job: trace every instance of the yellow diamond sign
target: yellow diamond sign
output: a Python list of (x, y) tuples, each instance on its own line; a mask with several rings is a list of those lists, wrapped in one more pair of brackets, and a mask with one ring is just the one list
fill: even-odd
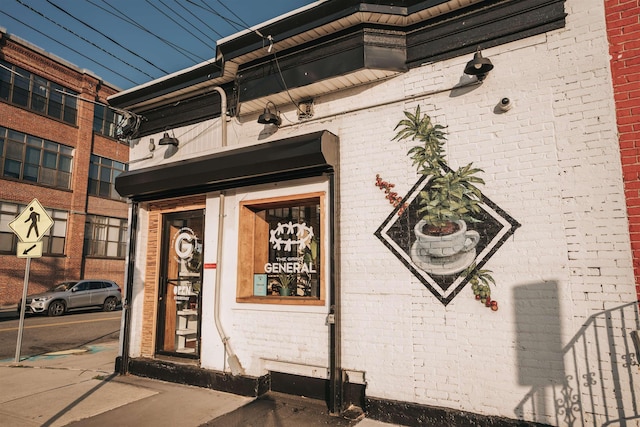
[(9, 225), (9, 226), (23, 243), (34, 243), (40, 241), (53, 224), (52, 218), (47, 214), (45, 210), (37, 199), (33, 199), (29, 204)]

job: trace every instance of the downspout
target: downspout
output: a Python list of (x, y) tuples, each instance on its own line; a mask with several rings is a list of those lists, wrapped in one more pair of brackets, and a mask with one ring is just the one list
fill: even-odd
[(329, 173), (329, 231), (329, 248), (331, 248), (330, 259), (329, 296), (330, 311), (327, 323), (329, 324), (330, 367), (329, 372), (329, 412), (333, 414), (341, 414), (343, 407), (343, 374), (341, 364), (341, 300), (339, 282), (339, 273), (338, 269), (340, 264), (337, 259), (339, 255), (339, 246), (336, 250), (336, 245), (339, 241), (338, 219), (337, 186), (336, 170)]
[[(224, 214), (224, 200), (225, 196), (224, 191), (220, 191), (219, 198), (219, 212), (218, 225), (217, 250), (214, 311), (214, 318), (216, 327), (219, 335), (224, 346), (225, 352), (232, 375), (243, 375), (244, 371), (240, 363), (238, 358), (233, 351), (229, 343), (229, 338), (224, 331), (220, 317), (220, 306), (221, 284), (222, 275), (221, 272), (221, 257), (223, 246)], [(227, 107), (227, 101), (226, 94), (221, 87), (217, 86), (213, 88), (220, 94), (221, 100), (221, 131), (222, 147), (227, 147), (227, 117), (226, 113)]]
[(128, 260), (127, 271), (127, 275), (125, 285), (125, 298), (123, 304), (123, 310), (122, 353), (120, 361), (120, 366), (119, 373), (125, 376), (128, 372), (130, 339), (129, 339), (131, 316), (131, 303), (133, 292), (133, 279), (135, 267), (136, 246), (139, 209), (139, 202), (132, 202), (129, 236)]

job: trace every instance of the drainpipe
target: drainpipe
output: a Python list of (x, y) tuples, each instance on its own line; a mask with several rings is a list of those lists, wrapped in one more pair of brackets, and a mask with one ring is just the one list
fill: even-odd
[(137, 239), (137, 233), (139, 209), (139, 203), (134, 201), (132, 205), (129, 235), (129, 241), (127, 275), (125, 285), (125, 296), (123, 304), (123, 328), (122, 335), (123, 339), (122, 346), (122, 354), (120, 364), (120, 374), (125, 376), (128, 372), (129, 355), (130, 337), (129, 339), (131, 316), (131, 304), (133, 292), (133, 279), (135, 267), (135, 251)]
[(339, 282), (339, 263), (337, 259), (339, 252), (339, 247), (336, 251), (336, 245), (339, 241), (338, 218), (338, 204), (336, 199), (337, 189), (336, 171), (329, 172), (329, 210), (330, 214), (329, 221), (330, 238), (329, 248), (331, 248), (330, 259), (329, 298), (330, 309), (327, 321), (329, 325), (329, 344), (330, 348), (329, 373), (329, 412), (332, 414), (339, 414), (342, 412), (343, 400), (343, 376), (341, 364), (341, 301)]
[[(232, 375), (244, 375), (244, 371), (238, 358), (233, 351), (229, 343), (229, 338), (224, 331), (220, 317), (221, 282), (222, 278), (221, 269), (221, 264), (223, 244), (224, 216), (224, 200), (225, 196), (224, 191), (220, 191), (219, 198), (219, 212), (218, 225), (217, 248), (216, 273), (214, 309), (214, 316), (216, 328), (224, 346), (225, 352)], [(227, 107), (227, 101), (226, 94), (221, 87), (217, 86), (213, 88), (220, 94), (221, 100), (221, 131), (222, 147), (227, 147), (227, 117), (226, 113)]]
[(226, 148), (227, 142), (227, 117), (226, 113), (227, 107), (227, 99), (226, 94), (222, 88), (218, 86), (214, 87), (214, 88), (219, 94), (221, 98), (221, 132), (222, 146)]

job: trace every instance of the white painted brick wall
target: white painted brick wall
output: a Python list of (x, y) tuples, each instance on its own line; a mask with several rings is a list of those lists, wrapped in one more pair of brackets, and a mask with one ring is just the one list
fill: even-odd
[[(566, 0), (567, 24), (565, 28), (482, 51), (496, 65), (483, 84), (466, 93), (445, 92), (350, 113), (346, 111), (445, 89), (459, 83), (467, 57), (429, 64), (380, 83), (315, 99), (315, 118), (307, 123), (283, 126), (267, 141), (327, 129), (340, 138), (340, 241), (336, 243), (340, 262), (342, 342), (342, 368), (365, 372), (368, 396), (447, 407), (484, 414), (566, 425), (558, 406), (564, 391), (581, 402), (582, 411), (571, 411), (581, 423), (602, 425), (635, 406), (628, 385), (640, 383), (637, 368), (629, 378), (629, 352), (625, 339), (637, 325), (637, 308), (615, 120), (602, 1), (592, 0)], [(406, 155), (411, 143), (393, 141), (394, 128), (406, 110), (413, 111), (417, 104), (437, 122), (448, 127), (447, 153), (451, 167), (472, 163), (485, 171), (483, 193), (523, 225), (486, 264), (497, 281), (492, 297), (500, 302), (500, 310), (494, 313), (474, 300), (470, 288), (465, 288), (447, 307), (442, 305), (373, 234), (393, 208), (374, 184), (376, 174), (396, 185), (395, 189), (402, 197), (419, 178)], [(263, 374), (264, 358), (328, 367), (328, 329), (324, 323), (327, 307), (311, 313), (284, 307), (237, 306), (232, 287), (223, 300), (224, 323), (243, 365), (254, 375)], [(262, 127), (248, 120), (230, 123), (231, 144), (257, 142)], [(494, 109), (502, 97), (510, 97), (515, 107), (500, 115)], [(233, 284), (235, 264), (229, 260), (225, 285)], [(304, 324), (304, 330), (281, 330), (277, 327)], [(294, 117), (293, 108), (282, 106), (283, 114)], [(226, 233), (233, 236), (237, 227), (232, 220)], [(207, 325), (208, 339), (216, 340), (213, 329)], [(241, 197), (228, 201), (236, 205)]]

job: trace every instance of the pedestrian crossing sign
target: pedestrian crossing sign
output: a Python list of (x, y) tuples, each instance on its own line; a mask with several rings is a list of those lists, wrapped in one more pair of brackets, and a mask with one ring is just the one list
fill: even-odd
[(43, 241), (38, 241), (40, 242), (28, 243), (18, 242), (17, 247), (17, 254), (16, 254), (18, 258), (37, 258), (42, 257), (43, 247)]
[(47, 213), (38, 200), (34, 198), (27, 206), (9, 225), (9, 226), (23, 243), (34, 243), (40, 241), (45, 234), (46, 234), (53, 224), (53, 220)]

